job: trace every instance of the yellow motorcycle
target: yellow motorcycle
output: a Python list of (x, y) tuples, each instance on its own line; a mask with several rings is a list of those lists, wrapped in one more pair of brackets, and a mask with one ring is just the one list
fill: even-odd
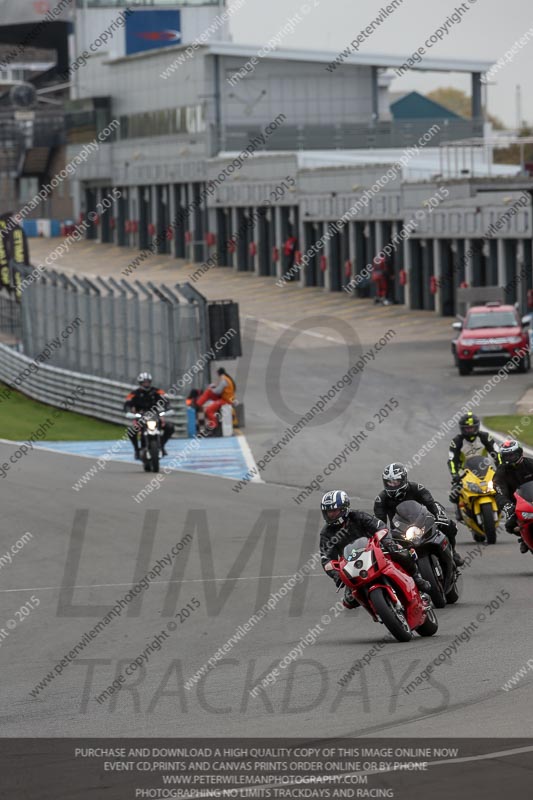
[(488, 456), (478, 456), (468, 457), (463, 465), (463, 472), (461, 476), (461, 487), (459, 499), (459, 508), (462, 521), (471, 531), (475, 541), (496, 544), (496, 531), (501, 515), (496, 502), (496, 490), (493, 484), (493, 479), (495, 471)]

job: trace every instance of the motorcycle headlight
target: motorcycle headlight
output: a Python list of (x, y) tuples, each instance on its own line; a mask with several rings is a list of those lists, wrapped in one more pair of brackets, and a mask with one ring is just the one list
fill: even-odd
[(476, 494), (482, 494), (484, 490), (479, 485), (472, 482), (467, 482), (467, 486), (470, 491)]
[(493, 481), (491, 480), (490, 479), (487, 483), (487, 490), (488, 492), (492, 492), (494, 489)]
[(147, 423), (147, 429), (151, 431), (155, 431), (157, 428), (157, 422), (154, 420), (148, 420)]
[(533, 512), (522, 512), (521, 516), (525, 519), (533, 519)]
[(422, 537), (424, 532), (422, 529), (416, 526), (410, 526), (406, 531), (404, 535), (405, 539), (412, 541)]

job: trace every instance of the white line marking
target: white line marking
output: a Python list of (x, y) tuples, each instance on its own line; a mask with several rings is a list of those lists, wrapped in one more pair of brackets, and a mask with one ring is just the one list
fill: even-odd
[(259, 471), (253, 455), (247, 441), (246, 437), (242, 434), (236, 437), (240, 447), (241, 451), (246, 463), (248, 470), (247, 475), (252, 474), (252, 478), (248, 482), (265, 483), (259, 475)]
[[(282, 323), (276, 322), (262, 318), (259, 318), (252, 315), (246, 315), (246, 319), (252, 319), (262, 323), (267, 326), (289, 330), (297, 331), (293, 326)], [(327, 340), (339, 344), (345, 344), (345, 340), (340, 340), (326, 335), (306, 330), (298, 331), (300, 335), (306, 335)]]
[[(48, 586), (32, 587), (12, 589), (0, 589), (0, 593), (14, 593), (32, 591), (58, 590), (65, 589), (73, 590), (80, 589), (109, 588), (132, 587), (136, 582), (129, 582), (127, 583), (116, 583), (68, 586)], [(237, 581), (274, 580), (290, 578), (294, 576), (293, 575), (257, 576), (252, 576), (233, 578), (226, 577), (222, 578), (204, 579), (194, 579), (150, 581), (150, 585), (161, 585), (204, 582)], [(307, 577), (321, 577), (320, 573), (307, 575)]]

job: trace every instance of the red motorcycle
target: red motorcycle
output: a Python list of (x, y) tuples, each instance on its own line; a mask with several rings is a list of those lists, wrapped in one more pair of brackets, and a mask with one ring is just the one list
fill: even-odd
[(515, 511), (521, 538), (533, 554), (533, 480), (524, 484), (517, 489), (515, 493), (516, 503)]
[(333, 563), (334, 568), (338, 570), (342, 582), (351, 589), (356, 600), (370, 613), (374, 620), (383, 623), (398, 641), (405, 642), (412, 640), (414, 629), (420, 636), (433, 636), (438, 629), (438, 622), (430, 598), (425, 595), (421, 596), (412, 578), (382, 550), (380, 543), (388, 531), (379, 531), (369, 539), (360, 538), (345, 547), (343, 557)]

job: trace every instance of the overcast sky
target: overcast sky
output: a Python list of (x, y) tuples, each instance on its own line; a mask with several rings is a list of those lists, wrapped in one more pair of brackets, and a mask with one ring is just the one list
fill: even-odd
[[(517, 116), (516, 85), (522, 86), (522, 118), (533, 124), (533, 0), (463, 0), (468, 9), (461, 22), (449, 28), (449, 34), (428, 52), (428, 57), (498, 61), (528, 30), (532, 39), (491, 79), (497, 83), (488, 88), (488, 110), (501, 118), (509, 127), (515, 127)], [(376, 17), (389, 0), (306, 0), (312, 11), (300, 14), (302, 20), (291, 34), (284, 36), (281, 47), (308, 48), (340, 52)], [(402, 4), (361, 44), (359, 52), (369, 54), (411, 55), (461, 3), (448, 0), (403, 0)], [(230, 29), (235, 42), (262, 45), (280, 30), (289, 18), (302, 7), (304, 0), (248, 0), (232, 17)], [(453, 86), (470, 92), (470, 78), (457, 73), (419, 73), (411, 71), (391, 84), (391, 91), (405, 91), (415, 89), (424, 92), (442, 86)], [(230, 6), (236, 0), (228, 0)]]

